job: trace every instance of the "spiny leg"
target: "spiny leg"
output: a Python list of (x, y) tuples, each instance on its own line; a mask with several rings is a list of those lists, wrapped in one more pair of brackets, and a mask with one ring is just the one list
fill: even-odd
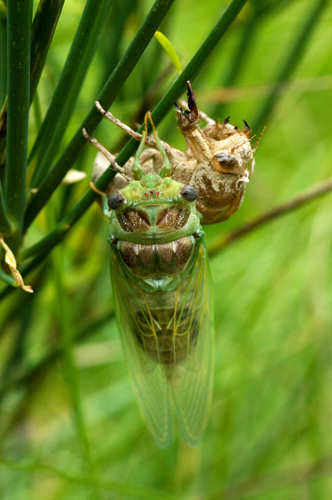
[(185, 134), (187, 132), (194, 130), (199, 124), (200, 119), (197, 105), (193, 90), (191, 84), (189, 80), (187, 80), (187, 92), (188, 106), (189, 110), (184, 110), (183, 108), (179, 108), (175, 102), (175, 106), (177, 115), (178, 124), (181, 132)]
[[(103, 116), (120, 128), (127, 134), (132, 137), (136, 140), (140, 142), (142, 139), (142, 135), (135, 131), (115, 117), (113, 114), (103, 108), (97, 100), (95, 103), (96, 108), (103, 114)], [(156, 141), (151, 137), (147, 136), (145, 144), (150, 147), (157, 148)], [(164, 141), (159, 141), (162, 143), (163, 147), (168, 154), (172, 154), (171, 153), (172, 148)]]
[(209, 145), (203, 132), (199, 127), (200, 117), (197, 105), (191, 84), (189, 80), (187, 80), (187, 91), (188, 105), (189, 111), (179, 107), (175, 103), (175, 110), (176, 108), (178, 126), (186, 141), (188, 147), (193, 155), (199, 163), (210, 163), (212, 156)]
[(109, 220), (111, 213), (108, 206), (108, 201), (107, 197), (105, 193), (101, 191), (97, 188), (96, 187), (92, 181), (90, 181), (89, 185), (92, 190), (100, 196), (101, 196), (103, 204), (103, 213)]
[(241, 205), (243, 200), (245, 190), (244, 187), (243, 187), (239, 189), (238, 192), (232, 202), (230, 203), (226, 213), (226, 217), (225, 221), (227, 219), (240, 208)]
[(139, 146), (136, 152), (134, 160), (133, 169), (134, 179), (136, 180), (140, 180), (145, 174), (140, 164), (139, 160), (146, 142), (147, 136), (148, 138), (147, 131), (148, 130), (144, 130), (142, 136)]
[[(114, 170), (115, 170), (119, 173), (124, 176), (123, 171), (123, 169), (119, 166), (115, 160), (113, 155), (94, 138), (90, 136), (87, 132), (85, 128), (83, 128), (82, 131), (83, 136), (97, 149), (101, 152), (110, 163)], [(128, 180), (127, 177), (126, 180)]]

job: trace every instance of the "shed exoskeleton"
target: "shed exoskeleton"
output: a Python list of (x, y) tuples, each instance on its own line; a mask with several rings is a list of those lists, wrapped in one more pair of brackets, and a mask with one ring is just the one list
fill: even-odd
[[(178, 182), (194, 187), (198, 194), (196, 201), (196, 207), (203, 217), (201, 221), (202, 225), (220, 222), (229, 218), (241, 206), (246, 186), (254, 168), (254, 161), (253, 154), (257, 146), (251, 148), (250, 137), (251, 133), (248, 124), (244, 121), (244, 126), (241, 130), (229, 123), (229, 116), (221, 123), (214, 121), (198, 110), (191, 83), (187, 80), (188, 98), (187, 105), (188, 109), (176, 105), (176, 110), (178, 126), (186, 141), (187, 148), (185, 153), (162, 142), (171, 166), (171, 177)], [(154, 141), (150, 139), (149, 144), (154, 146), (145, 150), (141, 156), (141, 165), (145, 173), (158, 173), (163, 166), (163, 158)], [(96, 180), (110, 164), (102, 154), (98, 154), (94, 165), (93, 180)], [(128, 182), (118, 173), (106, 189), (107, 196), (124, 187)], [(139, 140), (140, 136), (103, 109), (97, 102), (96, 105), (104, 115), (132, 136)], [(129, 181), (133, 179), (132, 169), (135, 158), (131, 158), (123, 167), (123, 172)], [(203, 129), (199, 128), (201, 119), (205, 120), (207, 124)]]

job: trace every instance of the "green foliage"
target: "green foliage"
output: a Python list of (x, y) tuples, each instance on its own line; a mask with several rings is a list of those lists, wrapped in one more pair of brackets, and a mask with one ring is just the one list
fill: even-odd
[[(0, 117), (0, 232), (15, 254), (26, 282), (34, 287), (34, 295), (15, 288), (5, 263), (0, 271), (0, 497), (4, 500), (136, 499), (216, 499), (289, 500), (296, 498), (330, 499), (332, 492), (331, 473), (331, 346), (332, 270), (331, 266), (332, 202), (330, 194), (262, 227), (214, 254), (211, 260), (216, 317), (215, 392), (209, 425), (201, 447), (189, 448), (178, 434), (168, 450), (157, 450), (143, 424), (132, 393), (114, 319), (109, 272), (108, 228), (88, 184), (95, 153), (82, 136), (83, 126), (117, 156), (122, 165), (139, 145), (103, 119), (93, 104), (97, 99), (119, 119), (131, 126), (141, 123), (146, 109), (151, 110), (161, 138), (178, 148), (185, 149), (170, 108), (185, 90), (185, 78), (191, 78), (200, 108), (215, 119), (231, 115), (231, 122), (240, 126), (243, 118), (253, 126), (256, 136), (267, 125), (256, 154), (256, 168), (240, 210), (223, 224), (206, 227), (208, 249), (221, 236), (331, 175), (331, 125), (329, 104), (332, 96), (331, 28), (332, 9), (326, 0), (202, 2), (198, 0), (157, 1), (113, 0), (42, 3), (33, 5), (34, 19), (30, 27), (30, 2), (22, 1), (22, 10), (15, 11), (16, 2), (0, 3), (0, 109), (8, 93), (7, 130), (5, 120), (6, 104)], [(153, 35), (158, 29), (171, 41), (184, 69), (180, 77)], [(61, 185), (62, 178), (71, 167), (88, 173), (86, 179), (74, 185)], [(114, 174), (109, 170), (96, 184), (102, 189)]]

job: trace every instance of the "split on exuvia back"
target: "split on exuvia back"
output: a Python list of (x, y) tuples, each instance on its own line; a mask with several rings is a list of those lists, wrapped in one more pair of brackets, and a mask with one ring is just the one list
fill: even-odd
[[(214, 215), (204, 197), (199, 196), (195, 174), (187, 175), (182, 166), (179, 170), (180, 181), (187, 176), (188, 184), (177, 181), (172, 162), (175, 150), (168, 146), (167, 154), (160, 140), (149, 112), (145, 115), (145, 128), (135, 157), (131, 163), (131, 173), (127, 167), (125, 187), (116, 191), (114, 182), (109, 197), (103, 194), (104, 212), (110, 222), (111, 274), (117, 321), (128, 366), (140, 410), (149, 430), (159, 447), (167, 447), (171, 440), (171, 400), (173, 404), (184, 439), (191, 445), (199, 444), (204, 434), (211, 402), (213, 379), (213, 313), (208, 263), (201, 224), (202, 217), (212, 223), (237, 209), (242, 198), (245, 184), (250, 175), (245, 167), (252, 156), (247, 125), (242, 132), (228, 124), (227, 120), (221, 125), (215, 123), (214, 131), (205, 134), (199, 128), (198, 112), (191, 87), (188, 81), (188, 112), (177, 107), (179, 127), (193, 151), (188, 156), (188, 166), (194, 154), (200, 156), (200, 167), (205, 157), (205, 166), (217, 172), (227, 182), (231, 182), (234, 187), (234, 201), (228, 199), (222, 216), (219, 201)], [(147, 139), (147, 120), (151, 122), (155, 144), (155, 157), (158, 153), (159, 172), (154, 168), (143, 169), (140, 162)], [(210, 144), (224, 140), (225, 148), (217, 151)], [(231, 171), (220, 172), (222, 163)], [(198, 211), (203, 202), (205, 209)]]

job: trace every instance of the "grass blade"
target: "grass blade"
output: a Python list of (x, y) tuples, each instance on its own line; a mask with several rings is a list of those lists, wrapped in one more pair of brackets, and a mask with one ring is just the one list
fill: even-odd
[(19, 249), (22, 233), (23, 221), (26, 205), (26, 181), (27, 149), (30, 93), (30, 34), (31, 4), (30, 0), (24, 0), (20, 2), (8, 2), (8, 102), (7, 125), (7, 151), (6, 164), (7, 168), (4, 186), (4, 197), (7, 214), (13, 226), (13, 237), (7, 240), (14, 254)]
[(7, 11), (5, 3), (2, 1), (0, 1), (0, 106), (1, 108), (7, 94)]
[(102, 57), (104, 70), (101, 77), (102, 87), (107, 81), (110, 74), (115, 68), (121, 58), (121, 48), (124, 36), (126, 23), (128, 22), (128, 18), (135, 16), (135, 12), (137, 9), (138, 0), (122, 0), (113, 2), (112, 9), (112, 14), (109, 18), (106, 27), (108, 34), (107, 39), (103, 39), (101, 42), (101, 55)]
[(47, 0), (41, 0), (38, 5), (32, 26), (31, 41), (31, 66), (30, 89), (30, 103), (32, 102), (44, 67), (47, 55), (63, 6), (65, 0), (57, 0), (50, 2)]
[(0, 233), (1, 233), (5, 234), (11, 230), (11, 225), (10, 221), (7, 216), (3, 195), (1, 183), (0, 184)]
[(15, 287), (16, 283), (14, 279), (10, 276), (5, 273), (0, 269), (0, 280), (1, 280), (8, 284), (9, 286), (14, 287)]

